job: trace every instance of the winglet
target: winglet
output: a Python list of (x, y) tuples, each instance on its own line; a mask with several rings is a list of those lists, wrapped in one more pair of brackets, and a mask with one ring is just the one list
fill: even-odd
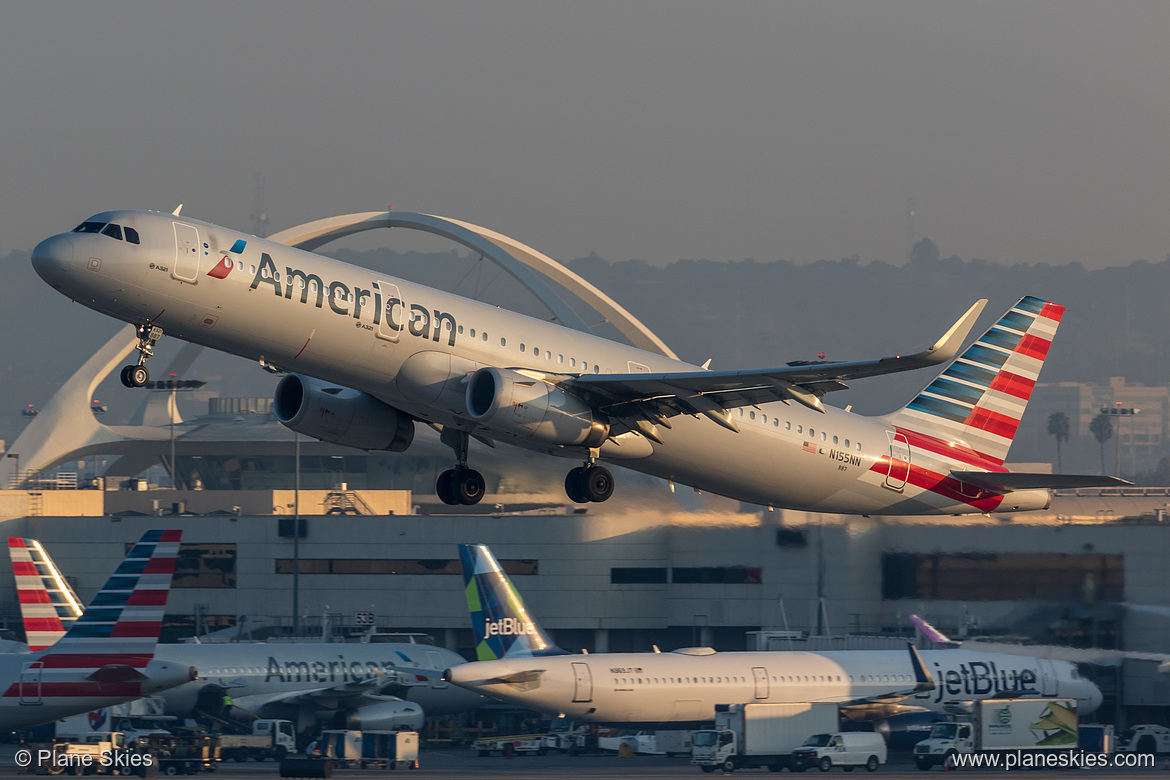
[(909, 615), (911, 621), (923, 634), (927, 639), (934, 642), (947, 643), (952, 641), (944, 634), (916, 614)]
[(922, 692), (934, 690), (936, 685), (919, 654), (917, 650), (912, 643), (907, 643), (907, 647), (910, 654), (912, 667), (913, 668), (916, 682), (915, 687), (915, 692)]
[(915, 359), (921, 359), (933, 364), (943, 363), (950, 360), (955, 356), (966, 339), (988, 301), (984, 299), (978, 299), (951, 327), (939, 340), (925, 350), (910, 358)]

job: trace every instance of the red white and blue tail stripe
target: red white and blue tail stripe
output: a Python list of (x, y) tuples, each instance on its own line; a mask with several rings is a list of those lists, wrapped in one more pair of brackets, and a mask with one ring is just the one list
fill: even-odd
[(49, 666), (50, 657), (56, 659), (51, 665), (72, 662), (73, 668), (100, 667), (106, 664), (123, 664), (139, 668), (149, 663), (155, 651), (178, 553), (181, 531), (177, 530), (149, 530), (129, 553), (83, 613), (44, 659)]
[(960, 356), (907, 406), (891, 417), (896, 427), (959, 443), (993, 464), (1003, 464), (1064, 312), (1064, 307), (1029, 296), (1022, 299)]
[(33, 652), (47, 648), (62, 638), (84, 610), (70, 586), (36, 539), (9, 536), (8, 543), (28, 648)]

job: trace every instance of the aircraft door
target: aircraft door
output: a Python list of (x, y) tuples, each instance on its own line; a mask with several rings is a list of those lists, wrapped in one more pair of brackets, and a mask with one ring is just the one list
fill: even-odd
[(1057, 673), (1054, 665), (1051, 660), (1043, 659), (1037, 659), (1039, 680), (1037, 682), (1037, 688), (1040, 692), (1042, 696), (1054, 696), (1058, 695)]
[(21, 673), (19, 688), (19, 704), (24, 705), (43, 705), (42, 696), (43, 661), (35, 661), (24, 666)]
[(181, 223), (173, 222), (176, 242), (176, 255), (171, 269), (173, 278), (190, 283), (196, 283), (198, 277), (200, 257), (199, 250), (199, 236), (198, 231), (195, 227)]
[(400, 334), (407, 324), (409, 315), (409, 311), (402, 299), (397, 285), (381, 281), (376, 282), (381, 293), (382, 305), (383, 309), (379, 316), (376, 331), (377, 338), (397, 343)]
[[(427, 651), (426, 654), (429, 664), (432, 669), (441, 669), (445, 668), (438, 652), (432, 651)], [(431, 676), (430, 681), (431, 687), (436, 689), (448, 687), (448, 683), (438, 676)]]
[(899, 432), (887, 431), (890, 441), (890, 457), (888, 474), (885, 483), (886, 487), (896, 490), (902, 490), (907, 482), (910, 468), (911, 454), (909, 443), (906, 435)]
[(755, 686), (755, 692), (754, 697), (758, 700), (766, 700), (769, 696), (769, 679), (766, 669), (762, 667), (753, 667), (752, 670)]
[(591, 673), (586, 663), (575, 662), (571, 664), (574, 672), (574, 693), (573, 702), (590, 702), (592, 699), (592, 684)]

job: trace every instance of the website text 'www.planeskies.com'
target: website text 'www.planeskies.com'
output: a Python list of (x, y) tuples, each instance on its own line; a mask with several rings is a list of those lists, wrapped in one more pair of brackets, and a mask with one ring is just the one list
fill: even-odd
[(1156, 756), (1150, 753), (1123, 753), (1109, 754), (1081, 750), (1054, 752), (1043, 752), (1019, 750), (958, 753), (951, 760), (955, 768), (980, 768), (1001, 769), (1007, 771), (1018, 769), (1137, 768), (1154, 768)]

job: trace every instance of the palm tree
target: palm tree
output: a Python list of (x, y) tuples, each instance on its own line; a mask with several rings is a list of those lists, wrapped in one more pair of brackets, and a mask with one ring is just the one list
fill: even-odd
[(1106, 473), (1104, 450), (1105, 442), (1112, 438), (1113, 432), (1113, 427), (1110, 418), (1104, 414), (1099, 414), (1090, 423), (1089, 430), (1100, 445), (1101, 471), (1102, 475)]
[(1047, 430), (1048, 434), (1054, 436), (1056, 440), (1057, 452), (1057, 469), (1058, 473), (1063, 473), (1061, 446), (1063, 441), (1067, 441), (1070, 437), (1070, 432), (1071, 428), (1068, 416), (1062, 412), (1056, 412), (1049, 416)]

